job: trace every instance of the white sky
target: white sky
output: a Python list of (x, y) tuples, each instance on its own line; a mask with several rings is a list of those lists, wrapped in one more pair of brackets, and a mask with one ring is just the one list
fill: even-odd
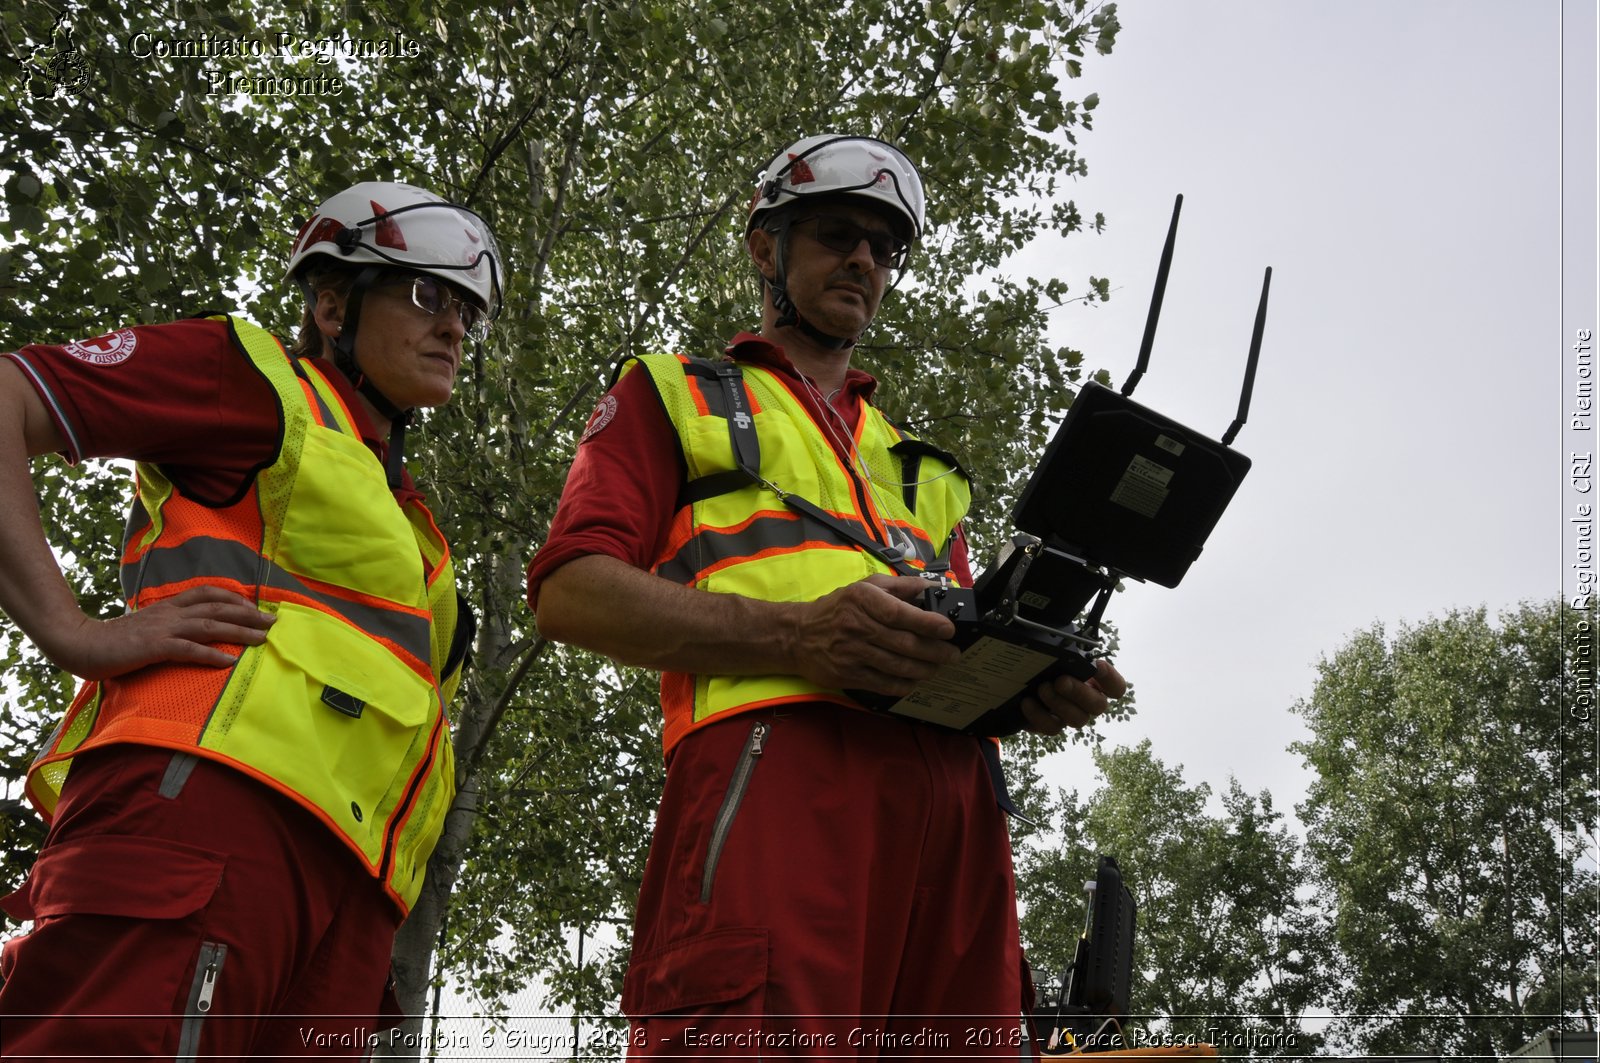
[[(1562, 6), (1554, 0), (1515, 6), (1478, 0), (1314, 3), (1260, 0), (1147, 0), (1118, 5), (1124, 28), (1112, 56), (1086, 63), (1082, 91), (1100, 92), (1095, 131), (1080, 139), (1090, 172), (1073, 194), (1084, 212), (1104, 211), (1109, 228), (1019, 257), (1018, 268), (1047, 276), (1056, 261), (1067, 279), (1109, 275), (1115, 290), (1107, 306), (1057, 311), (1054, 339), (1075, 346), (1120, 385), (1134, 364), (1174, 194), (1185, 195), (1174, 263), (1150, 369), (1136, 391), (1138, 400), (1218, 438), (1234, 415), (1263, 267), (1274, 266), (1271, 302), (1250, 418), (1234, 444), (1256, 463), (1199, 559), (1176, 590), (1135, 584), (1107, 610), (1122, 632), (1121, 670), (1137, 684), (1139, 716), (1104, 732), (1115, 745), (1150, 737), (1156, 756), (1219, 791), (1231, 774), (1290, 814), (1310, 778), (1286, 745), (1307, 733), (1288, 708), (1313, 689), (1316, 661), (1375, 620), (1393, 630), (1454, 607), (1502, 608), (1563, 591), (1564, 347), (1560, 302), (1562, 228), (1586, 238), (1593, 267), (1593, 214), (1579, 227), (1560, 212)], [(1097, 780), (1085, 753), (1072, 750), (1052, 760), (1052, 780), (1088, 792)], [(1594, 4), (1568, 3), (1567, 28), (1594, 54)], [(1566, 137), (1567, 153), (1594, 157), (1591, 72), (1587, 134)], [(1594, 326), (1592, 271), (1584, 325)]]
[[(1390, 630), (1455, 607), (1503, 608), (1563, 591), (1564, 423), (1560, 167), (1560, 4), (1551, 0), (1513, 7), (1488, 0), (1127, 0), (1118, 6), (1124, 29), (1111, 57), (1090, 57), (1074, 93), (1099, 92), (1095, 131), (1080, 138), (1090, 173), (1072, 193), (1083, 210), (1107, 214), (1108, 231), (1035, 247), (1014, 262), (1017, 274), (1111, 277), (1115, 291), (1107, 306), (1058, 310), (1052, 342), (1075, 346), (1119, 385), (1133, 366), (1174, 195), (1185, 194), (1183, 220), (1151, 366), (1136, 398), (1217, 438), (1234, 416), (1264, 266), (1274, 266), (1272, 300), (1250, 418), (1235, 444), (1256, 463), (1202, 555), (1176, 590), (1133, 584), (1108, 610), (1122, 632), (1121, 668), (1138, 685), (1139, 716), (1105, 730), (1113, 745), (1150, 738), (1157, 756), (1219, 792), (1232, 775), (1291, 817), (1309, 778), (1287, 745), (1306, 733), (1288, 707), (1312, 691), (1316, 661), (1377, 620)], [(1087, 792), (1099, 781), (1086, 752), (1074, 748), (1051, 759), (1051, 781)], [(1594, 5), (1570, 0), (1569, 14), (1588, 9), (1586, 36), (1593, 56)], [(532, 994), (513, 1001), (512, 1011), (531, 1012)], [(1591, 279), (1586, 324), (1595, 323)]]
[[(1113, 745), (1150, 737), (1156, 756), (1220, 792), (1231, 775), (1291, 817), (1310, 777), (1286, 746), (1306, 733), (1288, 707), (1313, 690), (1316, 661), (1377, 620), (1391, 630), (1458, 606), (1501, 609), (1568, 589), (1563, 525), (1573, 499), (1566, 486), (1567, 333), (1561, 314), (1562, 240), (1588, 239), (1585, 324), (1594, 327), (1594, 219), (1562, 216), (1561, 4), (1547, 0), (1515, 7), (1485, 0), (1130, 0), (1118, 6), (1124, 29), (1111, 57), (1089, 59), (1075, 93), (1099, 92), (1095, 131), (1080, 138), (1090, 173), (1072, 193), (1083, 210), (1107, 214), (1108, 231), (1037, 246), (1015, 260), (1016, 273), (1110, 276), (1115, 290), (1107, 306), (1058, 310), (1053, 342), (1075, 346), (1120, 385), (1134, 363), (1174, 194), (1185, 194), (1183, 217), (1152, 363), (1136, 398), (1217, 438), (1233, 418), (1264, 266), (1274, 266), (1272, 298), (1250, 418), (1235, 444), (1256, 463), (1202, 554), (1178, 589), (1132, 584), (1109, 608), (1123, 635), (1119, 663), (1138, 688), (1139, 715), (1105, 730)], [(1099, 782), (1086, 752), (1074, 748), (1051, 759), (1050, 780), (1086, 793)], [(1594, 3), (1569, 1), (1567, 30), (1594, 51)], [(1565, 137), (1567, 153), (1594, 158), (1593, 75), (1589, 74), (1587, 135)], [(1577, 197), (1594, 199), (1593, 168)]]

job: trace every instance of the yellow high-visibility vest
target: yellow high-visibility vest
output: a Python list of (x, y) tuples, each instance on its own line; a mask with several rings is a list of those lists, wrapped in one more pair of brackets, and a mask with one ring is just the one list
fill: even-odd
[(280, 403), (282, 432), (278, 455), (235, 503), (208, 507), (182, 495), (155, 465), (140, 463), (120, 568), (127, 609), (138, 610), (196, 585), (224, 586), (278, 616), (263, 645), (243, 648), (235, 665), (221, 669), (167, 661), (116, 678), (85, 683), (30, 769), (26, 791), (43, 816), (52, 817), (74, 754), (118, 742), (184, 750), (226, 764), (295, 799), (345, 842), (403, 911), (410, 911), (454, 794), (453, 754), (445, 708), (459, 681), (472, 614), (460, 615), (449, 551), (428, 510), (417, 500), (397, 504), (380, 465), (317, 359), (292, 361), (274, 337), (241, 318), (227, 318), (233, 340), (271, 384)]
[[(687, 470), (685, 492), (655, 573), (686, 586), (777, 602), (811, 601), (875, 573), (893, 574), (889, 564), (820, 523), (790, 510), (773, 491), (741, 474), (729, 419), (750, 416), (759, 442), (759, 474), (766, 481), (817, 506), (841, 525), (886, 546), (904, 546), (912, 570), (947, 563), (956, 530), (970, 503), (969, 481), (954, 459), (892, 425), (876, 408), (865, 402), (851, 436), (855, 462), (842, 460), (782, 375), (755, 364), (740, 363), (746, 409), (732, 410), (712, 363), (680, 356), (652, 355), (630, 360), (619, 371), (646, 370), (676, 431)], [(857, 706), (842, 690), (819, 687), (793, 675), (695, 675), (667, 672), (661, 677), (667, 753), (687, 734), (716, 716), (790, 702), (820, 701)]]

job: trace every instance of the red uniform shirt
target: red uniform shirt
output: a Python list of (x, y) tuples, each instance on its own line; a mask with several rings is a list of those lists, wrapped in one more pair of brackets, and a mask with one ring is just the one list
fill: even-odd
[[(576, 558), (592, 554), (608, 555), (647, 571), (659, 560), (686, 475), (677, 435), (645, 373), (635, 372), (625, 375), (598, 404), (581, 439), (546, 542), (533, 559), (528, 572), (528, 601), (536, 610), (540, 583), (553, 571)], [(833, 432), (824, 431), (845, 464), (854, 463), (846, 445), (865, 401), (869, 401), (877, 385), (874, 378), (861, 370), (849, 369), (843, 387), (826, 401), (833, 411), (825, 414), (817, 392), (788, 359), (780, 347), (750, 333), (740, 333), (726, 350), (737, 359), (777, 371), (819, 426), (831, 425)], [(963, 586), (970, 586), (971, 579), (966, 542), (958, 531), (951, 558), (952, 573)]]
[[(76, 761), (41, 855), (24, 887), (1, 902), (15, 918), (38, 918), (32, 933), (10, 939), (0, 956), (0, 1003), (8, 1049), (42, 1056), (114, 1052), (169, 1056), (188, 1020), (173, 1012), (174, 991), (203, 984), (199, 914), (211, 949), (225, 949), (226, 969), (213, 978), (215, 1008), (201, 1042), (209, 1053), (239, 1057), (304, 1052), (306, 1021), (292, 1016), (329, 1012), (363, 1017), (386, 1007), (384, 985), (397, 911), (361, 864), (301, 805), (231, 768), (203, 759), (172, 794), (173, 750), (123, 745), (89, 751)], [(279, 453), (282, 430), (277, 394), (218, 320), (192, 319), (130, 328), (66, 345), (39, 344), (4, 353), (29, 378), (64, 439), (66, 460), (115, 456), (157, 464), (185, 496), (211, 505), (237, 498)], [(382, 461), (385, 449), (354, 389), (336, 372), (328, 374), (364, 439)], [(371, 1036), (372, 1021), (350, 1019), (355, 1037)], [(109, 1022), (60, 1022), (59, 1015), (111, 1017)], [(396, 499), (416, 495), (407, 478)]]
[[(123, 458), (156, 464), (188, 498), (212, 505), (238, 499), (256, 473), (276, 460), (282, 427), (274, 389), (230, 338), (227, 323), (200, 317), (169, 323), (125, 328), (97, 338), (60, 345), (37, 344), (0, 354), (18, 364), (41, 397), (67, 445), (62, 455), (72, 464), (86, 458)], [(385, 449), (356, 394), (339, 372), (329, 374), (367, 443), (382, 460)], [(416, 496), (408, 477), (397, 497)]]

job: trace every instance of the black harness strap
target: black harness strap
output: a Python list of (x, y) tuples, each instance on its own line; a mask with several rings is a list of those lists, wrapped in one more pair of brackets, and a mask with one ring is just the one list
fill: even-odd
[(922, 453), (909, 451), (901, 454), (901, 479), (903, 500), (908, 510), (915, 512), (917, 491), (922, 461)]
[[(788, 507), (867, 551), (901, 575), (919, 575), (918, 570), (861, 531), (843, 523), (808, 500), (789, 493), (764, 480), (759, 473), (760, 447), (740, 367), (734, 362), (710, 362), (692, 360), (685, 363), (685, 372), (719, 382), (726, 403), (725, 413), (729, 426), (731, 448), (738, 469), (703, 477), (686, 485), (684, 494), (696, 496), (700, 500), (738, 489), (752, 482), (773, 490)], [(1006, 813), (1037, 826), (1021, 814), (1010, 795), (996, 744), (987, 738), (978, 737), (981, 752), (992, 783), (997, 804)], [(915, 481), (915, 476), (906, 476), (906, 482)], [(907, 448), (914, 453), (921, 448)]]
[(900, 574), (914, 576), (920, 574), (906, 560), (860, 530), (844, 523), (808, 500), (788, 492), (764, 480), (760, 474), (760, 446), (740, 367), (734, 362), (696, 362), (686, 363), (686, 372), (715, 379), (719, 383), (724, 397), (732, 451), (738, 470), (703, 477), (685, 486), (685, 494), (711, 491), (698, 496), (702, 500), (723, 492), (709, 489), (726, 485), (726, 490), (734, 490), (752, 482), (768, 487), (792, 510), (818, 523), (847, 541), (862, 548)]
[(707, 475), (685, 483), (677, 500), (678, 508), (736, 491), (751, 484), (751, 478), (744, 470), (736, 469)]

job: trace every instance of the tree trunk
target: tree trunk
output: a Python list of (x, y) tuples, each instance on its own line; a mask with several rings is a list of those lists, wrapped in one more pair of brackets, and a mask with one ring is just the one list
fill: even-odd
[[(546, 643), (538, 639), (524, 654), (494, 698), (480, 687), (473, 687), (475, 696), (462, 705), (451, 735), (458, 775), (457, 792), (436, 847), (428, 861), (425, 881), (418, 901), (397, 934), (391, 955), (396, 994), (404, 1021), (374, 1053), (375, 1058), (418, 1060), (427, 1044), (425, 1019), (435, 950), (441, 938), (450, 903), (480, 811), (481, 757), (509, 702)], [(484, 602), (476, 653), (493, 668), (506, 668), (514, 658), (515, 648), (506, 617)], [(487, 596), (499, 592), (499, 602), (518, 600), (505, 588), (521, 570), (503, 562), (492, 567), (486, 582)]]
[(428, 863), (427, 877), (416, 905), (397, 934), (391, 958), (397, 998), (405, 1019), (386, 1042), (379, 1045), (374, 1058), (418, 1060), (425, 1045), (425, 1011), (435, 949), (441, 935), (453, 891), (478, 814), (478, 775), (474, 772), (461, 786), (455, 803), (447, 817), (440, 841)]

